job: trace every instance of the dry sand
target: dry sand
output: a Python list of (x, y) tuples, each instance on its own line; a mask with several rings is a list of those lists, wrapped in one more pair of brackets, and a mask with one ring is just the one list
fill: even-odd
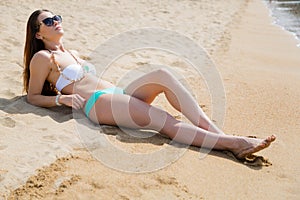
[[(273, 24), (267, 8), (260, 0), (198, 1), (122, 1), (118, 2), (102, 1), (20, 1), (1, 1), (0, 5), (1, 51), (0, 55), (1, 71), (0, 103), (1, 108), (0, 153), (0, 199), (182, 199), (300, 199), (300, 171), (299, 160), (300, 150), (298, 146), (300, 129), (300, 80), (300, 48), (296, 47), (297, 42), (294, 37)], [(71, 109), (65, 108), (44, 109), (27, 104), (22, 89), (22, 56), (26, 22), (31, 12), (40, 8), (47, 8), (63, 16), (65, 34), (64, 41), (66, 47), (80, 51), (84, 57), (89, 58), (94, 49), (103, 42), (119, 33), (144, 27), (155, 27), (175, 31), (190, 38), (205, 48), (219, 71), (224, 85), (226, 97), (226, 114), (222, 128), (227, 133), (264, 137), (275, 133), (278, 139), (271, 147), (257, 154), (268, 158), (274, 165), (267, 167), (251, 166), (240, 163), (223, 152), (212, 151), (202, 160), (198, 148), (190, 148), (180, 157), (162, 169), (146, 173), (127, 173), (113, 169), (95, 159), (83, 146), (78, 133), (80, 129)], [(210, 116), (212, 111), (209, 93), (190, 65), (174, 55), (157, 51), (140, 51), (127, 54), (115, 62), (109, 69), (112, 73), (103, 75), (114, 83), (124, 72), (142, 64), (151, 62), (171, 66), (183, 75), (186, 82), (196, 95), (199, 102)], [(170, 141), (160, 136), (156, 136), (146, 139), (137, 139), (129, 136), (114, 128), (106, 127), (107, 138), (119, 148), (129, 152), (145, 154), (168, 147)], [(155, 103), (169, 110), (172, 114), (177, 115), (165, 102), (162, 96)], [(158, 159), (168, 164), (169, 154), (162, 154)], [(174, 152), (181, 148), (171, 146), (170, 155)], [(90, 130), (99, 128), (88, 123)]]

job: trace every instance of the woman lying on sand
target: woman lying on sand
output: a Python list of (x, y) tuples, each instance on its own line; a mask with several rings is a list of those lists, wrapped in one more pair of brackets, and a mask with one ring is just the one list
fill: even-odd
[[(62, 38), (64, 33), (61, 22), (62, 18), (47, 10), (37, 10), (31, 14), (27, 24), (26, 42), (24, 52), (24, 63), (25, 67), (23, 76), (24, 80), (24, 90), (28, 93), (27, 98), (28, 102), (34, 105), (44, 107), (50, 107), (64, 105), (77, 109), (82, 109), (88, 118), (95, 123), (139, 129), (140, 128), (155, 130), (178, 142), (200, 147), (231, 151), (238, 159), (242, 159), (269, 146), (276, 138), (273, 134), (265, 139), (250, 138), (240, 136), (226, 135), (213, 124), (205, 114), (198, 104), (183, 86), (171, 73), (164, 69), (157, 70), (147, 74), (131, 83), (124, 89), (119, 88), (104, 80), (99, 80), (91, 71), (88, 67), (82, 67), (83, 60), (73, 53), (65, 49), (62, 42)], [(151, 105), (151, 103), (160, 93), (164, 93), (170, 104), (184, 115), (191, 121), (193, 125), (178, 120), (165, 111)], [(213, 142), (203, 142), (205, 137), (205, 141), (215, 141)]]

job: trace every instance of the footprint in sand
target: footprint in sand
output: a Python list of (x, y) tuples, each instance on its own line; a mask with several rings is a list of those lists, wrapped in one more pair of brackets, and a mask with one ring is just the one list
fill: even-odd
[(0, 124), (3, 126), (11, 128), (14, 128), (16, 123), (14, 120), (9, 117), (5, 117), (0, 119)]

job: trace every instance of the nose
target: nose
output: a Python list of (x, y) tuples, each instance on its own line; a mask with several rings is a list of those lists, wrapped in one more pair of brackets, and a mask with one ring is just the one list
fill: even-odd
[(59, 24), (59, 22), (55, 20), (53, 20), (54, 25), (57, 26), (55, 25)]

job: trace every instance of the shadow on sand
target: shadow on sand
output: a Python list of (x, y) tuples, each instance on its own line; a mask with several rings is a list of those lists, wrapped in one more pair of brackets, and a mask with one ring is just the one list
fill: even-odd
[[(145, 138), (139, 137), (135, 137), (126, 133), (120, 128), (104, 125), (99, 126), (94, 124), (89, 120), (85, 117), (82, 111), (75, 111), (70, 108), (65, 106), (49, 108), (43, 108), (39, 107), (29, 104), (26, 100), (26, 96), (18, 96), (11, 99), (0, 98), (0, 109), (5, 112), (9, 114), (26, 114), (31, 113), (43, 117), (48, 116), (57, 122), (62, 123), (70, 120), (75, 119), (77, 123), (81, 123), (81, 125), (85, 126), (89, 129), (94, 130), (99, 130), (103, 134), (110, 135), (114, 135), (120, 141), (126, 143), (141, 143), (150, 144), (161, 146), (165, 144), (170, 144), (172, 141), (160, 134), (154, 134), (151, 132), (149, 133), (153, 136)], [(243, 160), (237, 160), (231, 152), (214, 150), (207, 152), (209, 154), (207, 155), (219, 157), (223, 159), (230, 160), (234, 162), (240, 163), (252, 169), (257, 170), (261, 169), (264, 166), (268, 166), (272, 165), (269, 161), (261, 156), (255, 156), (251, 158)], [(193, 151), (199, 152), (200, 148), (192, 146), (184, 145), (175, 145), (175, 148), (187, 148)], [(85, 120), (76, 120), (76, 118), (83, 119)]]

